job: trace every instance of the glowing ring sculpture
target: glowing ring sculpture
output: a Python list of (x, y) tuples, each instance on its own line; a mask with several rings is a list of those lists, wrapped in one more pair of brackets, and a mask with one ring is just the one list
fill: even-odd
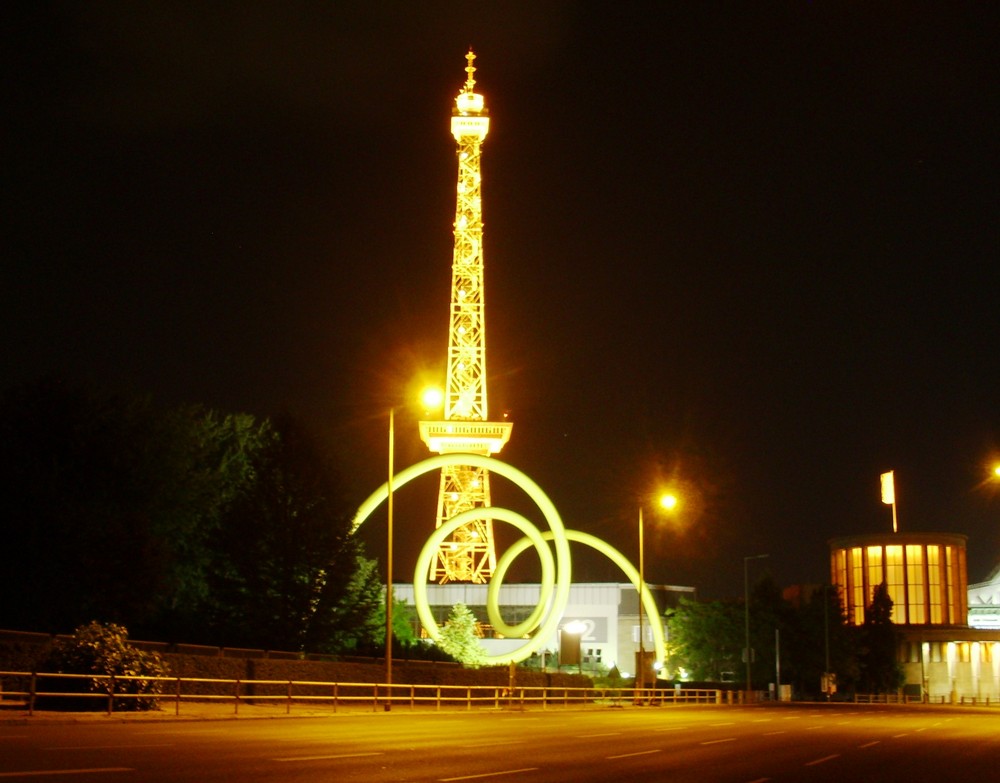
[[(646, 585), (640, 585), (639, 573), (621, 553), (597, 537), (577, 531), (567, 530), (551, 500), (530, 477), (508, 464), (487, 456), (462, 453), (431, 456), (392, 477), (394, 490), (423, 474), (452, 465), (467, 465), (488, 470), (512, 481), (532, 499), (548, 522), (549, 532), (544, 533), (523, 516), (511, 510), (494, 506), (473, 508), (459, 514), (440, 526), (427, 540), (418, 558), (414, 574), (414, 600), (420, 621), (433, 640), (440, 639), (440, 631), (427, 601), (427, 578), (434, 553), (447, 536), (470, 521), (484, 517), (509, 523), (526, 535), (501, 555), (487, 590), (487, 610), (490, 621), (499, 632), (508, 638), (519, 638), (535, 630), (535, 634), (520, 647), (504, 654), (486, 655), (485, 664), (503, 664), (525, 660), (554, 634), (568, 604), (571, 570), (569, 541), (582, 543), (600, 551), (619, 566), (639, 592), (653, 631), (656, 656), (661, 663), (666, 657), (664, 634), (655, 602)], [(511, 563), (531, 544), (538, 553), (542, 571), (541, 591), (538, 603), (528, 618), (515, 626), (508, 625), (499, 613), (499, 588)], [(359, 508), (353, 520), (352, 534), (388, 496), (388, 481), (368, 497)], [(555, 563), (548, 545), (552, 541), (555, 551)], [(549, 604), (554, 589), (554, 600)]]
[[(588, 533), (567, 529), (566, 534), (569, 541), (586, 545), (602, 553), (618, 566), (641, 594), (641, 599), (652, 630), (655, 654), (657, 662), (664, 663), (666, 659), (666, 642), (663, 626), (659, 616), (659, 610), (652, 594), (646, 585), (641, 585), (639, 572), (620, 552), (602, 540)], [(505, 573), (510, 564), (527, 548), (529, 542), (525, 539), (521, 539), (509, 547), (498, 561), (494, 578)], [(496, 624), (493, 614), (494, 603), (487, 604), (487, 609), (491, 622)], [(548, 541), (552, 538), (551, 533), (541, 533), (542, 537)], [(494, 583), (492, 581), (489, 586), (492, 591)]]

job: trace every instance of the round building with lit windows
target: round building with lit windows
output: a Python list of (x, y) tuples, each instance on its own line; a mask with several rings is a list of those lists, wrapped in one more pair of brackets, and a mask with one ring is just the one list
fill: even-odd
[(840, 591), (847, 623), (862, 626), (876, 587), (884, 583), (893, 604), (891, 619), (898, 629), (898, 659), (904, 669), (904, 692), (910, 696), (933, 702), (996, 703), (1000, 698), (1000, 632), (969, 627), (966, 536), (952, 533), (892, 533), (843, 537), (830, 540), (831, 581)]

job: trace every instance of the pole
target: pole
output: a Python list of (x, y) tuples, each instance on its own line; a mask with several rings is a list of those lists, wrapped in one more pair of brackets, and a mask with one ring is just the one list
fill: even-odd
[(825, 675), (824, 679), (825, 687), (824, 686), (826, 700), (830, 700), (830, 690), (829, 686), (830, 670), (829, 620), (829, 586), (824, 586), (824, 635), (825, 657)]
[(751, 662), (749, 624), (749, 600), (748, 577), (748, 567), (749, 557), (744, 557), (744, 576), (745, 630), (745, 641), (744, 654), (746, 675), (745, 676), (745, 682), (748, 702), (749, 700), (749, 695), (752, 689), (751, 680)]
[(386, 601), (385, 658), (385, 680), (387, 687), (387, 701), (385, 705), (385, 711), (389, 711), (391, 707), (392, 661), (392, 594), (393, 572), (393, 489), (394, 459), (394, 408), (389, 408), (388, 450), (387, 511), (387, 548), (386, 571)]
[(746, 685), (747, 699), (749, 702), (752, 687), (751, 660), (752, 656), (750, 642), (750, 623), (749, 600), (748, 562), (753, 559), (760, 559), (768, 557), (768, 553), (759, 555), (749, 556), (744, 556), (744, 588), (745, 610), (745, 647), (744, 651), (746, 666)]
[(781, 700), (780, 660), (780, 629), (775, 627), (775, 662), (776, 690), (775, 697), (777, 701)]
[(638, 693), (638, 698), (642, 699), (642, 691), (645, 687), (645, 672), (643, 626), (643, 592), (645, 584), (644, 577), (644, 531), (643, 510), (640, 504), (639, 511), (639, 586), (638, 597), (639, 601), (638, 608), (639, 632), (639, 660), (637, 668), (636, 681)]

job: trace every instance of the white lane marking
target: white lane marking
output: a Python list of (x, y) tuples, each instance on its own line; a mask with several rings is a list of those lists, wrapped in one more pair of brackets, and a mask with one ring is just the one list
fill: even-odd
[(40, 748), (46, 751), (66, 751), (97, 750), (127, 749), (138, 748), (169, 747), (175, 747), (174, 743), (151, 743), (149, 744), (127, 744), (105, 745), (56, 746)]
[(838, 757), (841, 755), (839, 754), (833, 754), (826, 756), (806, 763), (805, 766), (811, 766), (820, 764)]
[(772, 732), (767, 732), (762, 735), (765, 736), (773, 736), (783, 734), (788, 732), (782, 731), (774, 731)]
[(457, 781), (477, 779), (498, 776), (522, 773), (523, 772), (538, 771), (538, 767), (524, 768), (511, 770), (507, 770), (478, 774), (454, 777), (438, 779), (441, 783), (448, 783), (452, 781)]
[(604, 757), (608, 760), (612, 760), (644, 755), (648, 755), (661, 752), (660, 748), (651, 750), (622, 754)]
[(859, 749), (864, 749), (880, 744), (880, 741), (873, 741), (859, 746), (858, 745)]
[(488, 742), (462, 745), (465, 748), (471, 748), (494, 747), (518, 744), (522, 744), (525, 740), (506, 740), (499, 742)]
[(655, 731), (672, 731), (687, 730), (691, 727), (687, 726), (679, 726), (675, 727), (666, 727), (656, 728)]
[(709, 745), (727, 742), (735, 741), (736, 737), (729, 737), (731, 738), (718, 739), (716, 740), (704, 741), (699, 744), (703, 745)]
[(271, 760), (278, 762), (295, 762), (321, 760), (330, 760), (350, 758), (370, 757), (384, 755), (384, 752), (362, 752), (360, 753), (332, 754), (292, 757), (276, 758)]
[(0, 778), (16, 777), (65, 775), (96, 774), (135, 772), (136, 770), (132, 768), (118, 767), (109, 767), (107, 768), (87, 768), (56, 770), (40, 770), (9, 772), (4, 772), (0, 773)]
[(899, 734), (893, 736), (893, 738), (899, 738), (903, 737), (908, 736), (908, 732)]
[(581, 739), (594, 738), (616, 736), (620, 736), (622, 732), (611, 732), (607, 733), (600, 733), (584, 735), (577, 735), (577, 738)]

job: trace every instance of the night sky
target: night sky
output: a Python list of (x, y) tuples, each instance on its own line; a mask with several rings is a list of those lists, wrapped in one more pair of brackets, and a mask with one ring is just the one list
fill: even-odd
[[(492, 123), (483, 156), (489, 406), (494, 418), (509, 410), (515, 432), (501, 458), (526, 471), (550, 494), (569, 526), (597, 534), (635, 557), (637, 505), (661, 483), (679, 490), (683, 503), (669, 520), (647, 513), (647, 578), (696, 587), (705, 598), (742, 594), (744, 556), (768, 552), (767, 568), (781, 584), (827, 580), (829, 537), (891, 530), (891, 510), (879, 501), (879, 473), (895, 469), (900, 530), (967, 533), (970, 581), (982, 581), (1000, 559), (1000, 487), (986, 479), (1000, 452), (998, 55), (1000, 8), (996, 3), (260, 2), (155, 2), (19, 3), (5, 13), (0, 364), (3, 385), (54, 375), (151, 392), (165, 404), (200, 403), (223, 411), (298, 415), (341, 457), (351, 503), (359, 503), (385, 478), (386, 410), (407, 400), (417, 377), (444, 377), (456, 170), (449, 118), (471, 44)], [(397, 579), (408, 580), (416, 552), (433, 528), (437, 486), (434, 475), (397, 496)], [(401, 468), (427, 455), (415, 432), (418, 410), (397, 415), (396, 464)], [(612, 566), (583, 551), (574, 560), (576, 580), (619, 580)], [(493, 502), (520, 508), (517, 490), (497, 479)], [(384, 545), (372, 520), (371, 555)], [(537, 578), (527, 555), (520, 578)]]

